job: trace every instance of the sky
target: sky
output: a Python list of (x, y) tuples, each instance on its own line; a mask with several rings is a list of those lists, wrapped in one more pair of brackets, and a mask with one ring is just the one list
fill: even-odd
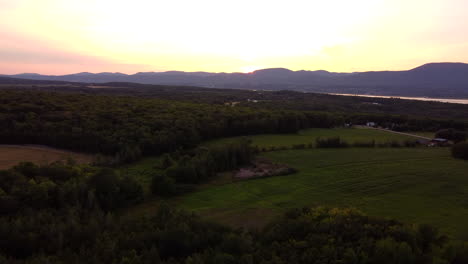
[(228, 0), (19, 0), (0, 0), (0, 74), (12, 74), (30, 72), (45, 74), (64, 74), (80, 72), (115, 72), (132, 73), (148, 71), (169, 71), (250, 72), (258, 69), (281, 67), (293, 70), (325, 70), (339, 72), (382, 70), (407, 70), (429, 62), (468, 62), (468, 0)]

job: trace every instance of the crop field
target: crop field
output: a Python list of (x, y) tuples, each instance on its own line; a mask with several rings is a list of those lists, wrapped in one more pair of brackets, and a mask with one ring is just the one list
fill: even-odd
[(323, 149), (291, 150), (271, 152), (261, 155), (274, 161), (287, 164), (299, 170), (297, 174), (236, 182), (220, 185), (208, 185), (200, 190), (175, 199), (174, 203), (183, 208), (197, 212), (210, 219), (237, 226), (255, 227), (264, 224), (273, 216), (293, 207), (314, 206), (355, 207), (371, 215), (394, 218), (408, 222), (432, 224), (451, 234), (455, 234), (459, 237), (468, 237), (468, 166), (468, 162), (452, 159), (447, 148), (374, 148), (366, 149), (350, 148), (348, 149)]
[[(272, 134), (256, 135), (248, 137), (253, 140), (252, 144), (262, 147), (275, 146), (291, 146), (295, 144), (301, 144), (314, 143), (316, 138), (323, 137), (338, 137), (350, 143), (359, 142), (368, 142), (374, 140), (378, 143), (393, 141), (402, 142), (406, 140), (414, 140), (414, 137), (391, 133), (384, 131), (365, 128), (343, 128), (325, 129), (316, 128), (312, 129), (302, 130), (296, 134)], [(131, 175), (137, 179), (144, 187), (147, 194), (148, 192), (152, 173), (164, 173), (156, 168), (160, 161), (160, 157), (146, 157), (139, 161), (119, 168), (122, 174)], [(226, 144), (237, 140), (241, 137), (233, 137), (207, 141), (203, 145), (212, 146)]]
[(43, 146), (34, 146), (12, 145), (0, 145), (0, 169), (7, 169), (23, 161), (27, 161), (32, 162), (38, 164), (46, 164), (57, 161), (65, 161), (70, 157), (78, 163), (88, 163), (92, 162), (93, 158), (91, 155), (89, 155), (62, 150), (47, 147)]
[[(387, 131), (377, 130), (366, 128), (339, 128), (329, 129), (314, 128), (310, 129), (302, 130), (295, 134), (272, 134), (256, 135), (248, 137), (252, 140), (252, 144), (261, 147), (269, 147), (273, 146), (278, 147), (284, 146), (288, 147), (297, 144), (304, 144), (315, 143), (316, 138), (322, 138), (339, 137), (343, 140), (349, 143), (364, 142), (369, 142), (373, 140), (377, 143), (383, 143), (392, 141), (403, 142), (406, 140), (417, 140), (417, 138), (388, 132)], [(227, 138), (209, 141), (205, 144), (209, 145), (224, 144), (237, 139), (239, 137), (234, 137), (232, 138)]]

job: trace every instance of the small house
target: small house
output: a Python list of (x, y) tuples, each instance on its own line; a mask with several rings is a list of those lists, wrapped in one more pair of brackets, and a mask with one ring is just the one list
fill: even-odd
[(371, 127), (376, 127), (377, 124), (374, 122), (368, 122), (367, 121), (366, 126)]

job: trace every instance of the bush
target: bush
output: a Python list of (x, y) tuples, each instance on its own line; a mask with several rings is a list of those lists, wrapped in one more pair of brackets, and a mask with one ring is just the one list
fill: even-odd
[(316, 139), (316, 147), (319, 148), (342, 148), (349, 147), (349, 144), (346, 142), (341, 140), (340, 137), (334, 137), (332, 138), (327, 138), (323, 139), (319, 138)]
[(161, 175), (154, 175), (152, 179), (151, 186), (151, 190), (153, 194), (165, 197), (171, 196), (176, 194), (176, 189), (175, 180), (172, 178), (167, 176)]
[(164, 170), (170, 167), (175, 163), (171, 156), (167, 153), (163, 155), (163, 159), (161, 160), (161, 164), (159, 166), (155, 166), (156, 168)]
[[(438, 233), (437, 229), (426, 225), (407, 225), (394, 220), (367, 216), (354, 209), (336, 209), (318, 207), (320, 208), (313, 208), (292, 209), (283, 216), (266, 227), (261, 234), (261, 240), (262, 250), (271, 256), (278, 256), (281, 261), (276, 263), (344, 263), (348, 264), (359, 263), (377, 264), (414, 263), (467, 263), (465, 262), (446, 261), (445, 256), (450, 255), (449, 259), (465, 261), (464, 249), (461, 245), (448, 251), (444, 251), (448, 244), (446, 237)], [(440, 258), (439, 262), (432, 260)]]
[(123, 200), (124, 203), (128, 204), (132, 204), (143, 200), (143, 188), (134, 178), (127, 176), (120, 180), (120, 192), (122, 196)]
[(443, 129), (436, 132), (435, 137), (438, 138), (442, 138), (456, 142), (460, 142), (466, 140), (467, 136), (467, 133), (462, 131), (456, 130), (451, 128), (449, 129)]
[(106, 211), (112, 210), (143, 200), (143, 188), (137, 181), (132, 178), (127, 176), (122, 178), (117, 175), (116, 171), (108, 168), (104, 168), (90, 178), (88, 182), (89, 186), (93, 188), (97, 199), (102, 209)]
[(402, 146), (398, 141), (393, 140), (393, 141), (390, 142), (390, 147), (394, 148), (398, 148)]
[(292, 146), (292, 149), (305, 149), (307, 145), (305, 144), (296, 144)]
[(416, 140), (405, 140), (404, 145), (406, 147), (417, 147), (419, 144), (420, 143)]
[(468, 160), (468, 143), (466, 142), (461, 142), (452, 146), (451, 153), (452, 151), (452, 156), (455, 158), (461, 159)]
[(366, 141), (359, 142), (355, 142), (353, 145), (353, 147), (367, 148), (371, 148), (375, 147), (375, 144), (376, 146), (375, 140), (371, 140), (373, 141), (365, 142)]

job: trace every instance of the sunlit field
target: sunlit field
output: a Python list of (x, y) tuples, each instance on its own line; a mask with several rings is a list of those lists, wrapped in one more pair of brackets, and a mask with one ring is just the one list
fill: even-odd
[(355, 207), (369, 214), (400, 219), (407, 222), (428, 223), (439, 227), (448, 232), (462, 236), (468, 235), (466, 224), (468, 220), (468, 200), (466, 199), (468, 191), (468, 163), (453, 159), (446, 148), (429, 149), (431, 148), (399, 149), (388, 148), (384, 149), (331, 149), (293, 150), (272, 152), (262, 155), (277, 162), (285, 163), (299, 170), (298, 174), (245, 181), (218, 186), (211, 186), (180, 198), (177, 202), (183, 208), (196, 211), (201, 214), (219, 221), (235, 225), (260, 225), (266, 222), (268, 218), (281, 212), (288, 208), (307, 206), (324, 206)]

